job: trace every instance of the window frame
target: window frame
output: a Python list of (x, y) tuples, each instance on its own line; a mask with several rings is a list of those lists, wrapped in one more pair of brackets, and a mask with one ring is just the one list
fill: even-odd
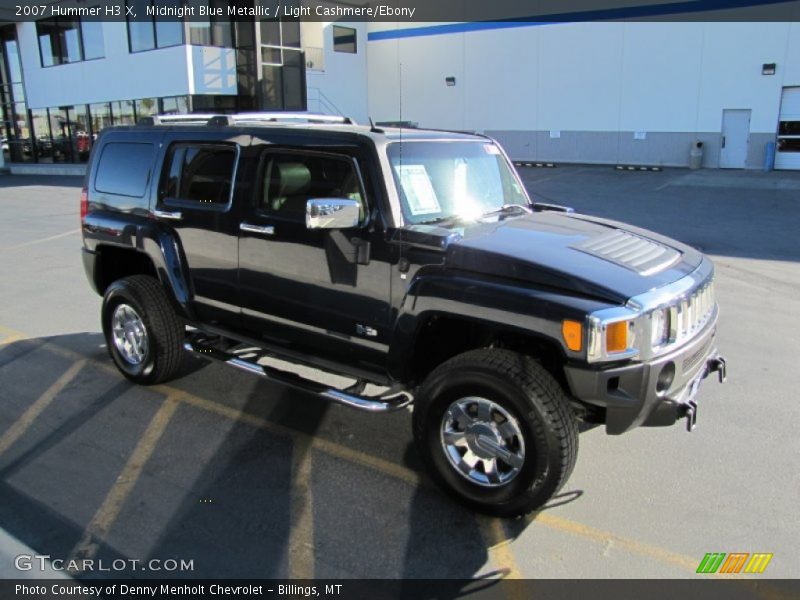
[[(227, 212), (231, 209), (236, 189), (236, 183), (241, 153), (241, 148), (239, 144), (221, 141), (205, 142), (199, 142), (195, 140), (173, 140), (166, 148), (157, 190), (157, 205), (209, 212)], [(221, 148), (234, 151), (234, 160), (227, 202), (205, 204), (191, 199), (176, 197), (166, 196), (165, 189), (167, 179), (171, 170), (173, 159), (178, 148)], [(182, 165), (178, 186), (178, 190), (183, 177), (183, 167)]]
[(289, 223), (301, 223), (305, 228), (305, 219), (299, 220), (264, 207), (261, 201), (263, 197), (263, 184), (266, 169), (270, 156), (279, 155), (289, 155), (308, 156), (331, 159), (349, 163), (354, 170), (363, 202), (364, 219), (353, 228), (361, 229), (367, 227), (372, 219), (372, 208), (360, 166), (357, 157), (346, 153), (333, 152), (295, 148), (267, 148), (262, 151), (259, 160), (256, 177), (256, 182), (251, 200), (251, 209), (256, 216), (269, 219), (274, 219)]
[[(144, 19), (132, 21), (126, 13), (125, 20), (127, 41), (129, 54), (137, 54), (161, 49), (174, 48), (180, 46), (187, 45), (186, 19), (182, 18), (178, 21), (181, 25), (180, 29), (181, 33), (181, 39), (178, 43), (163, 46), (159, 45), (158, 36), (158, 28), (156, 25), (157, 16), (155, 15)], [(152, 30), (153, 40), (153, 47), (136, 50), (132, 49), (132, 41), (130, 25), (132, 22), (145, 23), (149, 23)], [(122, 5), (124, 9), (129, 5), (130, 0), (124, 0)], [(145, 0), (151, 7), (155, 7), (153, 0)]]
[[(103, 50), (103, 55), (90, 58), (86, 58), (83, 26), (84, 20), (80, 17), (69, 17), (57, 16), (35, 21), (36, 38), (40, 61), (41, 68), (50, 68), (82, 62), (88, 62), (98, 60), (102, 60), (106, 58), (105, 36), (103, 32), (102, 46)], [(45, 64), (39, 27), (39, 23), (48, 23), (54, 25), (57, 30), (61, 31), (61, 22), (73, 22), (77, 23), (79, 59), (78, 60), (66, 62), (53, 62), (53, 64)], [(51, 50), (53, 48), (51, 39)]]

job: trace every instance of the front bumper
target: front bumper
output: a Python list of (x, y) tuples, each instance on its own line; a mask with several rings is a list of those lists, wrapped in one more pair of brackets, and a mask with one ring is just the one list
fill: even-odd
[(716, 317), (693, 340), (670, 353), (647, 362), (630, 364), (606, 369), (593, 369), (582, 367), (565, 367), (565, 374), (573, 396), (583, 402), (605, 408), (606, 431), (610, 434), (620, 434), (639, 426), (665, 426), (674, 424), (678, 419), (687, 418), (687, 427), (690, 431), (696, 423), (697, 413), (696, 395), (701, 381), (714, 372), (718, 372), (720, 381), (724, 381), (726, 369), (725, 361), (716, 351)]

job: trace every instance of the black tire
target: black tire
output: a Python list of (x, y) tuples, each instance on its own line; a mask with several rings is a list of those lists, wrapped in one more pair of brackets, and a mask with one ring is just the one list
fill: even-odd
[[(532, 358), (504, 349), (479, 349), (454, 357), (436, 368), (425, 380), (416, 399), (413, 417), (413, 433), (418, 449), (436, 481), (447, 491), (477, 510), (502, 517), (513, 517), (532, 511), (544, 505), (567, 481), (575, 465), (578, 447), (578, 432), (576, 419), (563, 390), (550, 373)], [(524, 460), (513, 478), (504, 483), (495, 483), (494, 488), (481, 485), (456, 470), (445, 450), (441, 429), (445, 412), (454, 401), (469, 397), (486, 398), (506, 411), (516, 420), (524, 441)]]
[[(111, 284), (105, 292), (101, 315), (102, 325), (109, 354), (118, 368), (128, 379), (139, 384), (151, 385), (168, 380), (174, 376), (180, 367), (183, 350), (182, 346), (186, 328), (176, 314), (160, 282), (152, 277), (144, 275), (136, 275), (117, 280)], [(116, 308), (123, 304), (131, 307), (143, 322), (147, 337), (147, 348), (140, 363), (134, 364), (125, 359), (115, 344), (112, 328), (112, 319)]]

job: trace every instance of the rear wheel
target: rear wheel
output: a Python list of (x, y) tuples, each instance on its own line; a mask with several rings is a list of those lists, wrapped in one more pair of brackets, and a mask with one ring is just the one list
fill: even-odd
[(461, 500), (480, 510), (500, 516), (516, 516), (541, 507), (563, 486), (575, 465), (578, 443), (577, 423), (563, 390), (551, 375), (532, 358), (503, 349), (482, 349), (461, 354), (436, 368), (425, 381), (416, 400), (413, 420), (415, 442), (438, 483)]
[(170, 379), (178, 370), (181, 362), (183, 341), (185, 330), (160, 283), (154, 278), (143, 275), (136, 275), (118, 280), (110, 285), (104, 296), (101, 318), (109, 354), (121, 372), (134, 382), (142, 384), (154, 384)]

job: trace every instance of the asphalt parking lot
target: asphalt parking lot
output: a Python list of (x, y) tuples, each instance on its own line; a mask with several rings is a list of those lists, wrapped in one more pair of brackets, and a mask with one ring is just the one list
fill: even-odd
[[(581, 434), (578, 466), (560, 496), (538, 514), (509, 522), (479, 517), (451, 501), (428, 482), (411, 443), (409, 413), (368, 416), (220, 366), (187, 359), (181, 379), (147, 389), (132, 386), (116, 372), (107, 356), (99, 330), (100, 299), (88, 288), (79, 258), (78, 178), (0, 175), (0, 528), (35, 550), (59, 558), (193, 560), (193, 571), (158, 573), (128, 567), (114, 576), (253, 577), (467, 578), (496, 573), (526, 578), (691, 577), (706, 552), (765, 552), (775, 554), (762, 577), (798, 577), (800, 479), (798, 472), (800, 408), (796, 388), (800, 303), (800, 173), (700, 171), (620, 172), (608, 167), (521, 168), (528, 189), (540, 199), (570, 205), (581, 211), (626, 221), (670, 235), (712, 255), (717, 266), (717, 295), (722, 308), (718, 345), (730, 363), (727, 384), (708, 379), (701, 390), (698, 430), (688, 435), (682, 427), (640, 430), (610, 438), (599, 427)], [(105, 577), (109, 573), (85, 572), (83, 577)]]

